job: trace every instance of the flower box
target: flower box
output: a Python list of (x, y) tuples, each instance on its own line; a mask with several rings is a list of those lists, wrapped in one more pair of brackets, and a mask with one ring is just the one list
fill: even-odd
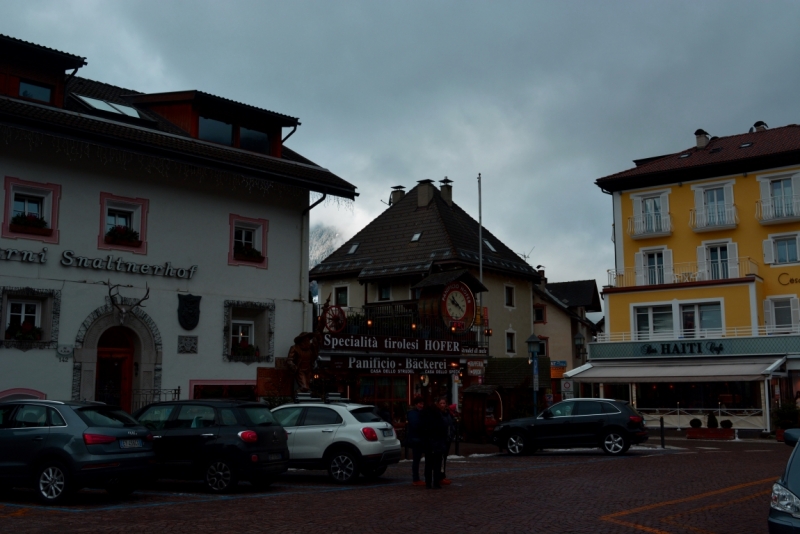
[(138, 248), (142, 246), (142, 240), (129, 240), (117, 238), (118, 237), (105, 236), (103, 241), (107, 244), (130, 247), (134, 248)]
[(686, 439), (728, 440), (734, 440), (734, 429), (714, 428), (688, 428), (686, 431)]
[(256, 263), (260, 263), (264, 261), (264, 256), (249, 256), (244, 254), (234, 253), (234, 259), (237, 261), (251, 262)]
[(9, 224), (9, 231), (16, 233), (20, 233), (32, 235), (36, 235), (49, 237), (52, 236), (53, 230), (52, 228), (42, 228), (30, 226), (21, 225), (17, 224)]

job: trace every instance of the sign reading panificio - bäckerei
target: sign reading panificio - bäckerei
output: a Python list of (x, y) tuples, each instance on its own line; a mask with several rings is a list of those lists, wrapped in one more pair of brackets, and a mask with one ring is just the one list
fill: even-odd
[(360, 370), (373, 374), (457, 374), (460, 369), (458, 359), (448, 358), (430, 358), (407, 356), (401, 357), (381, 356), (332, 356), (331, 361), (334, 369), (349, 369)]

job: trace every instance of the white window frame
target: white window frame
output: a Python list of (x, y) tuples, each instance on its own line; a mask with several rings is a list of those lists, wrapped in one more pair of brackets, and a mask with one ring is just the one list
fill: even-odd
[[(634, 262), (635, 280), (637, 286), (670, 284), (674, 282), (673, 256), (672, 250), (664, 246), (641, 248), (634, 255)], [(661, 284), (649, 284), (649, 279), (647, 276), (649, 269), (645, 262), (647, 255), (653, 253), (657, 253), (662, 252), (663, 262), (663, 271)]]
[(35, 318), (35, 322), (34, 326), (38, 328), (42, 328), (41, 322), (42, 306), (42, 302), (37, 300), (21, 299), (10, 296), (7, 301), (4, 332), (10, 325), (11, 319), (11, 308), (12, 304), (20, 304), (24, 306), (27, 304), (32, 304), (36, 306)]
[[(385, 283), (380, 283), (376, 284), (377, 301), (387, 302), (392, 300), (392, 285), (389, 281)], [(381, 289), (387, 287), (388, 287), (388, 298), (382, 298)]]
[[(629, 195), (633, 204), (633, 230), (630, 235), (635, 238), (641, 238), (654, 236), (669, 235), (672, 233), (672, 229), (669, 202), (669, 196), (671, 193), (671, 189), (664, 189), (660, 190), (650, 191)], [(660, 231), (655, 231), (649, 232), (645, 231), (644, 212), (644, 201), (651, 198), (659, 198), (660, 202), (660, 210), (659, 215), (661, 227)]]
[(661, 306), (671, 306), (672, 312), (673, 335), (669, 337), (659, 337), (655, 339), (679, 339), (681, 336), (682, 325), (681, 306), (694, 304), (719, 303), (721, 312), (721, 326), (722, 332), (726, 331), (725, 297), (713, 297), (711, 298), (674, 299), (667, 301), (636, 302), (629, 304), (629, 321), (631, 336), (632, 339), (638, 339), (638, 332), (636, 320), (636, 308), (649, 308)]
[[(692, 228), (697, 232), (706, 231), (713, 231), (728, 228), (734, 228), (738, 223), (738, 216), (734, 200), (734, 188), (735, 180), (727, 180), (709, 183), (705, 183), (691, 186), (691, 188), (694, 192), (695, 202), (695, 211)], [(725, 216), (725, 220), (723, 224), (718, 224), (710, 225), (707, 210), (705, 203), (706, 191), (723, 188), (723, 197)]]
[(727, 247), (727, 261), (728, 277), (719, 279), (732, 279), (740, 277), (738, 250), (738, 244), (729, 238), (727, 239), (702, 241), (700, 246), (696, 248), (697, 256), (697, 267), (696, 280), (713, 280), (711, 271), (710, 248), (717, 246), (723, 246)]
[[(24, 239), (35, 240), (54, 244), (59, 242), (58, 220), (59, 214), (58, 205), (60, 200), (61, 186), (57, 184), (33, 182), (6, 176), (4, 185), (5, 195), (5, 214), (2, 229), (2, 237), (13, 239)], [(47, 228), (53, 231), (50, 235), (43, 235), (15, 232), (10, 229), (11, 221), (14, 215), (14, 200), (18, 194), (23, 196), (40, 198), (42, 203), (41, 208), (41, 215), (47, 223)]]
[[(796, 294), (788, 294), (786, 295), (771, 295), (763, 301), (764, 311), (764, 323), (767, 334), (776, 334), (797, 332), (800, 327), (800, 300)], [(775, 301), (783, 301), (787, 299), (790, 303), (792, 322), (791, 327), (779, 326), (775, 324)]]
[[(107, 250), (124, 250), (139, 254), (147, 254), (147, 213), (149, 209), (149, 199), (121, 197), (102, 191), (100, 197), (101, 209), (101, 218), (98, 239), (98, 249)], [(105, 237), (108, 231), (108, 216), (113, 211), (130, 213), (130, 228), (139, 233), (140, 246), (130, 246), (125, 244), (105, 242)]]
[(234, 247), (237, 243), (236, 232), (241, 230), (243, 238), (241, 241), (243, 246), (246, 246), (247, 242), (244, 238), (245, 232), (249, 232), (251, 235), (250, 244), (252, 248), (256, 248), (256, 245), (260, 242), (258, 238), (258, 231), (260, 230), (260, 226), (237, 221), (234, 226)]
[[(504, 307), (509, 310), (513, 310), (516, 309), (516, 290), (514, 284), (504, 284)], [(508, 305), (507, 294), (508, 289), (511, 289), (512, 304)]]
[[(796, 232), (787, 232), (785, 233), (768, 234), (768, 238), (762, 242), (762, 248), (765, 265), (770, 265), (771, 268), (781, 268), (787, 266), (800, 264), (800, 233)], [(777, 263), (777, 246), (776, 241), (794, 237), (796, 241), (797, 257), (797, 261), (782, 263)]]
[[(231, 322), (231, 331), (230, 342), (232, 347), (234, 335), (235, 335), (234, 329), (239, 325), (245, 325), (249, 327), (249, 333), (247, 339), (248, 345), (254, 345), (255, 331), (255, 322), (250, 320), (232, 319)], [(240, 341), (242, 339), (241, 334), (239, 337)]]
[[(229, 250), (228, 265), (237, 266), (247, 266), (262, 269), (268, 269), (268, 242), (267, 238), (269, 230), (269, 221), (266, 219), (247, 217), (231, 213), (229, 216)], [(235, 235), (237, 229), (253, 231), (253, 248), (259, 252), (263, 259), (258, 262), (257, 258), (237, 259), (235, 256)]]
[[(763, 224), (787, 222), (796, 219), (800, 219), (800, 173), (794, 172), (784, 172), (775, 174), (756, 176), (756, 179), (759, 184), (760, 197), (760, 219)], [(792, 184), (792, 197), (793, 215), (788, 217), (776, 217), (774, 211), (774, 206), (772, 205), (771, 186), (773, 181), (790, 179)]]
[(347, 304), (342, 307), (350, 307), (350, 300), (351, 302), (349, 291), (349, 284), (345, 285), (334, 285), (333, 290), (334, 305), (342, 306), (338, 301), (337, 294), (337, 290), (344, 288), (346, 292), (347, 296)]
[[(679, 309), (680, 319), (679, 328), (680, 338), (695, 339), (710, 337), (720, 337), (724, 332), (721, 326), (719, 332), (715, 329), (702, 329), (700, 325), (700, 313), (699, 306), (706, 304), (719, 304), (720, 308), (720, 326), (722, 323), (722, 304), (720, 301), (708, 302), (700, 302), (694, 301), (680, 304)], [(684, 331), (683, 322), (683, 317), (684, 307), (693, 306), (695, 325), (693, 332), (688, 333)]]

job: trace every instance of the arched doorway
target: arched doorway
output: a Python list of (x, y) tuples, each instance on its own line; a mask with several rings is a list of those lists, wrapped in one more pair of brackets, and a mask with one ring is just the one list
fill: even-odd
[(100, 337), (97, 347), (97, 361), (94, 400), (120, 406), (126, 411), (131, 412), (132, 388), (134, 369), (134, 334), (130, 329), (120, 326), (108, 328)]

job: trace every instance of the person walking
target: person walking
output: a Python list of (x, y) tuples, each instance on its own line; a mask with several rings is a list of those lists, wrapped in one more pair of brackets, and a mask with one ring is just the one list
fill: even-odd
[(424, 449), (422, 434), (422, 413), (424, 406), (424, 400), (420, 395), (413, 398), (413, 408), (407, 412), (407, 428), (406, 439), (407, 444), (412, 450), (412, 484), (415, 486), (422, 486), (426, 483), (420, 480), (419, 468)]
[(446, 401), (442, 398), (437, 400), (436, 404), (424, 409), (422, 413), (422, 440), (425, 447), (425, 484), (428, 489), (441, 489), (442, 461), (447, 445), (448, 430), (440, 404), (446, 406)]
[(445, 451), (444, 451), (442, 460), (441, 485), (447, 485), (451, 484), (451, 480), (446, 477), (446, 464), (452, 443), (455, 441), (457, 432), (456, 421), (453, 413), (455, 409), (456, 405), (454, 404), (448, 407), (444, 398), (442, 398), (437, 402), (437, 406), (442, 414), (442, 418), (447, 429), (447, 439)]

